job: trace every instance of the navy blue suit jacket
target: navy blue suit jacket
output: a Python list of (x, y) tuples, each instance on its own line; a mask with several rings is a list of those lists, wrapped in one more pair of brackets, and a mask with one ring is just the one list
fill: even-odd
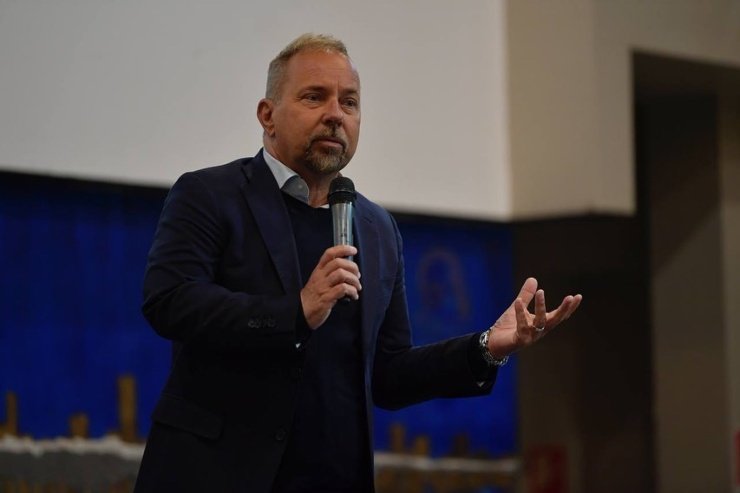
[[(137, 483), (137, 492), (171, 491), (268, 492), (280, 463), (292, 421), (297, 389), (301, 382), (302, 351), (296, 347), (303, 319), (299, 293), (302, 287), (296, 248), (287, 209), (276, 181), (261, 155), (185, 174), (174, 184), (166, 200), (148, 260), (144, 289), (143, 313), (158, 334), (173, 341), (172, 371), (153, 414), (153, 423)], [(401, 239), (396, 223), (386, 211), (359, 194), (355, 206), (354, 232), (362, 276), (361, 309), (362, 350), (368, 423), (372, 427), (372, 404), (391, 410), (436, 397), (476, 396), (490, 392), (493, 383), (478, 386), (468, 364), (468, 349), (472, 335), (468, 335), (413, 349), (406, 301)]]

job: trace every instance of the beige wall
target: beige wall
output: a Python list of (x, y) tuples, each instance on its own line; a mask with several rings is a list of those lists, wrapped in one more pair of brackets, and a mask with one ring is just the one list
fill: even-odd
[(594, 4), (589, 0), (563, 2), (517, 1), (507, 3), (508, 85), (510, 125), (510, 162), (512, 178), (512, 209), (515, 217), (555, 216), (594, 209), (599, 199), (592, 186), (599, 175), (595, 173), (598, 160), (598, 115), (596, 69), (596, 47), (594, 39)]
[(514, 217), (543, 217), (592, 212), (631, 214), (636, 209), (633, 168), (631, 54), (633, 50), (649, 51), (740, 67), (740, 3), (723, 0), (704, 1), (680, 0), (665, 2), (590, 0), (547, 2), (535, 0), (516, 0), (507, 3), (508, 75), (510, 110), (510, 145), (512, 184), (512, 212)]

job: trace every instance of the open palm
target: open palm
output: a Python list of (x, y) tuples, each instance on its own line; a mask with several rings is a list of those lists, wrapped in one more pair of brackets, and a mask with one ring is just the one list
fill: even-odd
[[(570, 317), (578, 307), (582, 299), (580, 294), (566, 296), (555, 310), (547, 312), (546, 307), (544, 290), (537, 290), (538, 284), (536, 278), (528, 278), (524, 283), (517, 297), (493, 325), (488, 344), (489, 352), (495, 357), (499, 358), (508, 355), (532, 344), (543, 337), (563, 321)], [(529, 312), (528, 307), (534, 298), (534, 314)]]

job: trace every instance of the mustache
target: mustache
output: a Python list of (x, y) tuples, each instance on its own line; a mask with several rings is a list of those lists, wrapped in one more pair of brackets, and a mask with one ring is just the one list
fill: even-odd
[(310, 141), (310, 145), (319, 140), (329, 140), (338, 143), (342, 146), (345, 150), (347, 146), (347, 141), (345, 137), (337, 134), (336, 128), (334, 129), (320, 132), (311, 136)]

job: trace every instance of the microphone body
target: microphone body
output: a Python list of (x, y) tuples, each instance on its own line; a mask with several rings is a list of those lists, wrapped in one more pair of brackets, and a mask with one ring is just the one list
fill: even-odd
[(356, 194), (353, 182), (348, 177), (338, 176), (331, 181), (329, 189), (328, 199), (332, 213), (333, 235), (334, 245), (353, 245), (353, 237), (352, 228), (354, 203), (356, 198)]
[[(331, 205), (333, 232), (333, 239), (334, 245), (353, 245), (353, 230), (352, 232), (354, 206), (352, 202), (338, 202)], [(352, 260), (351, 255), (348, 259)]]
[[(331, 181), (328, 197), (332, 215), (333, 235), (333, 241), (335, 246), (340, 245), (353, 245), (353, 232), (352, 228), (353, 222), (354, 203), (356, 198), (356, 194), (353, 182), (348, 178), (339, 176)], [(351, 301), (350, 297), (344, 297), (341, 301), (346, 304)], [(352, 260), (352, 255), (347, 259)]]

